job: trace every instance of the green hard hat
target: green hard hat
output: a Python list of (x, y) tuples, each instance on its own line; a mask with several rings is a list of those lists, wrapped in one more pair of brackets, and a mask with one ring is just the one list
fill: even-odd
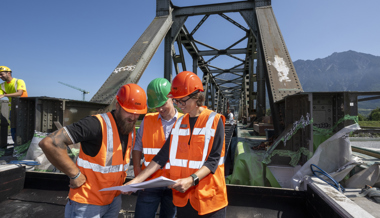
[(151, 108), (155, 108), (160, 107), (165, 104), (165, 103), (168, 99), (167, 95), (168, 95), (171, 89), (171, 85), (169, 81), (167, 79), (163, 78), (156, 78), (150, 82), (147, 88), (148, 102), (148, 106)]

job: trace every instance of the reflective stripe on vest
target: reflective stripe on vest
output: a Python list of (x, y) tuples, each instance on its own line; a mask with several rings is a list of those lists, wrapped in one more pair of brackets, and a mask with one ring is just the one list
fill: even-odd
[(143, 150), (144, 154), (157, 155), (157, 154), (160, 150), (160, 148), (143, 148)]
[(109, 173), (119, 172), (123, 171), (123, 165), (106, 166), (102, 166), (94, 163), (92, 163), (86, 160), (84, 160), (78, 157), (77, 162), (78, 166), (80, 166), (86, 169), (90, 169), (95, 172), (104, 173), (102, 174)]
[[(161, 149), (155, 148), (143, 148), (143, 150), (144, 154), (157, 155), (160, 150)], [(163, 168), (167, 169), (170, 169), (170, 163), (166, 163), (165, 167)], [(144, 165), (147, 167), (148, 166), (150, 162), (145, 161), (145, 158), (144, 161)]]
[[(107, 114), (103, 113), (104, 114), (100, 114), (104, 120), (106, 124), (107, 134), (107, 150), (105, 166), (102, 166), (98, 164), (92, 163), (79, 157), (77, 158), (77, 162), (78, 166), (80, 166), (86, 169), (91, 169), (95, 172), (99, 172), (104, 174), (107, 173), (112, 173), (116, 172), (127, 171), (129, 166), (129, 162), (123, 166), (123, 164), (119, 165), (112, 165), (113, 149), (114, 145), (113, 144), (113, 134), (111, 122)], [(133, 131), (132, 133), (132, 141), (133, 139)]]
[[(212, 129), (212, 125), (215, 117), (217, 113), (213, 111), (209, 116), (205, 128), (193, 128), (193, 135), (205, 135), (204, 147), (203, 152), (202, 161), (189, 161), (189, 169), (200, 169), (203, 165), (206, 159), (209, 147), (209, 143), (211, 139), (215, 134), (215, 129)], [(187, 160), (181, 159), (176, 159), (176, 157), (178, 146), (178, 142), (179, 136), (185, 136), (191, 134), (189, 129), (180, 129), (181, 123), (184, 116), (182, 116), (177, 122), (175, 126), (172, 131), (172, 143), (170, 153), (170, 162), (172, 166), (187, 167)], [(224, 156), (220, 158), (218, 165), (222, 165), (224, 162)]]
[(107, 149), (106, 160), (105, 165), (108, 166), (112, 165), (113, 147), (113, 134), (111, 122), (109, 119), (108, 115), (103, 113), (101, 115), (104, 120), (106, 124), (107, 132)]

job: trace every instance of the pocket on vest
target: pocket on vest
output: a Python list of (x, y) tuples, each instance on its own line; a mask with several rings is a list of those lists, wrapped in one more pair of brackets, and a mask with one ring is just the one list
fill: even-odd
[(210, 184), (206, 184), (205, 186), (201, 187), (197, 187), (195, 193), (195, 197), (198, 199), (205, 199), (214, 197), (216, 195), (216, 191), (215, 186)]

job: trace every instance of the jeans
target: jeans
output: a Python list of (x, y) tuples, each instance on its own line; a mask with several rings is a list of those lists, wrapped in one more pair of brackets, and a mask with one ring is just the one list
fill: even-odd
[(223, 208), (205, 215), (198, 215), (198, 211), (195, 210), (191, 205), (190, 201), (188, 201), (188, 203), (183, 207), (178, 207), (177, 210), (177, 217), (180, 218), (192, 218), (196, 217), (211, 218), (225, 218), (226, 216), (226, 207)]
[(158, 188), (151, 188), (143, 190), (138, 191), (138, 195), (136, 204), (135, 213), (135, 218), (154, 218), (159, 204), (161, 202), (159, 218), (166, 218), (175, 217), (176, 212), (176, 208), (173, 203), (172, 190), (165, 187), (160, 187)]
[(115, 197), (112, 203), (108, 205), (100, 206), (101, 205), (84, 204), (73, 201), (69, 199), (65, 207), (65, 218), (78, 218), (83, 217), (88, 218), (86, 217), (97, 218), (113, 218), (118, 217), (118, 215), (121, 209), (122, 199), (120, 194), (119, 196)]

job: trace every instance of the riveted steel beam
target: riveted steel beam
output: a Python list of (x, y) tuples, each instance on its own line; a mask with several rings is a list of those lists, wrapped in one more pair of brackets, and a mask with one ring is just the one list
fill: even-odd
[(193, 6), (187, 7), (183, 7), (176, 9), (175, 17), (176, 16), (192, 16), (199, 15), (212, 14), (216, 14), (232, 12), (239, 12), (245, 10), (251, 10), (257, 5), (263, 6), (264, 5), (270, 5), (271, 1), (265, 0), (256, 0), (254, 1), (248, 1), (234, 2), (226, 3), (212, 4)]
[(262, 45), (268, 77), (268, 92), (272, 97), (274, 102), (278, 102), (288, 95), (292, 95), (303, 91), (302, 87), (297, 75), (280, 30), (271, 6), (262, 7), (256, 8), (256, 11)]
[(203, 51), (199, 51), (199, 54), (203, 56), (220, 55), (237, 54), (246, 54), (246, 48), (239, 48), (241, 49), (236, 49), (220, 50), (211, 50)]
[(114, 99), (119, 88), (125, 84), (130, 83), (135, 83), (137, 84), (146, 67), (147, 67), (151, 59), (157, 50), (173, 23), (171, 14), (166, 16), (155, 17), (151, 23), (127, 54), (113, 71), (109, 77), (90, 101), (100, 103), (106, 103), (110, 104)]

